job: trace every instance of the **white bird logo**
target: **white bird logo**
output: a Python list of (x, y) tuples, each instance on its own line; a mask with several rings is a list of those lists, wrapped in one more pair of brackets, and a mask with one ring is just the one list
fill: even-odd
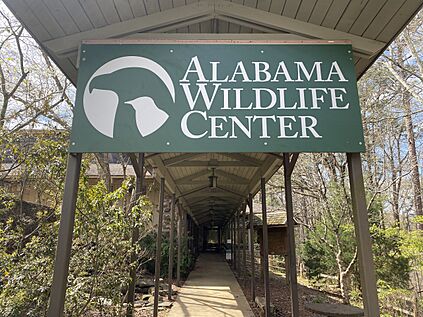
[[(93, 79), (99, 76), (109, 74), (122, 69), (131, 68), (137, 68), (146, 69), (158, 76), (165, 85), (171, 96), (174, 103), (175, 101), (175, 89), (171, 78), (164, 68), (157, 63), (147, 58), (138, 56), (127, 56), (114, 59), (106, 63), (96, 70), (96, 71), (90, 78), (85, 88), (83, 98), (83, 107), (88, 120), (94, 128), (104, 135), (113, 138), (114, 134), (114, 124), (117, 110), (119, 103), (119, 97), (114, 91), (94, 88), (90, 91), (90, 85)], [(137, 127), (142, 137), (147, 136), (158, 130), (167, 120), (169, 116), (166, 112), (158, 108), (153, 99), (147, 96), (143, 96), (124, 103), (129, 104), (135, 109)]]

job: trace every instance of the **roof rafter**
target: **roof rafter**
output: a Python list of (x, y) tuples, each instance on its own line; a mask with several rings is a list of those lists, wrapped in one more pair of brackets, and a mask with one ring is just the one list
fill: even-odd
[(182, 154), (163, 161), (164, 165), (167, 167), (173, 166), (180, 163), (190, 159), (196, 157), (203, 155), (205, 155), (205, 153), (184, 153), (186, 154)]
[[(194, 160), (190, 161), (183, 161), (167, 166), (170, 167), (257, 167), (256, 163), (254, 163), (246, 161), (219, 161), (215, 160), (203, 161), (197, 160)], [(165, 166), (166, 164), (166, 160), (165, 162)]]
[(366, 38), (349, 33), (336, 30), (310, 23), (290, 18), (258, 9), (249, 7), (224, 0), (216, 0), (215, 11), (216, 15), (221, 15), (258, 25), (262, 27), (267, 27), (275, 30), (299, 35), (311, 39), (334, 40), (351, 40), (354, 51), (364, 55), (369, 58), (381, 51), (385, 47), (386, 43)]
[(83, 40), (94, 39), (100, 39), (119, 38), (140, 32), (164, 32), (173, 29), (209, 20), (214, 17), (214, 7), (209, 5), (209, 1), (202, 1), (190, 4), (155, 13), (150, 15), (140, 17), (125, 21), (112, 24), (99, 28), (66, 36), (44, 42), (44, 46), (58, 55), (64, 55), (76, 51)]
[(44, 42), (44, 46), (58, 55), (65, 55), (76, 51), (83, 40), (94, 39), (105, 39), (126, 37), (143, 32), (163, 32), (212, 19), (229, 20), (234, 23), (247, 24), (251, 27), (266, 32), (284, 32), (310, 39), (335, 40), (350, 40), (356, 53), (361, 56), (369, 58), (381, 51), (387, 43), (366, 38), (345, 32), (290, 18), (255, 8), (249, 7), (224, 0), (204, 0), (198, 2), (121, 22), (116, 23), (99, 28), (62, 37)]

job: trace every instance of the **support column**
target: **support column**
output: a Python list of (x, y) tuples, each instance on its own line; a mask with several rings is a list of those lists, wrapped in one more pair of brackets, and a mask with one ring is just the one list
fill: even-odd
[(237, 270), (237, 257), (238, 259), (237, 245), (238, 241), (237, 240), (237, 230), (236, 211), (234, 214), (234, 228), (233, 232), (234, 238), (234, 270)]
[(63, 316), (64, 305), (68, 274), (74, 225), (75, 212), (77, 195), (80, 171), (82, 155), (81, 153), (70, 153), (68, 157), (67, 168), (61, 214), (59, 231), (58, 236), (58, 242), (55, 259), (53, 279), (51, 290), (50, 301), (47, 316), (50, 317), (59, 317)]
[(298, 157), (298, 154), (293, 154), (291, 161), (289, 153), (284, 153), (283, 156), (284, 173), (285, 191), (286, 208), (287, 222), (288, 245), (289, 270), (287, 273), (287, 277), (289, 274), (289, 280), (291, 299), (291, 313), (293, 317), (299, 317), (299, 311), (298, 288), (297, 280), (296, 259), (295, 239), (294, 222), (293, 208), (292, 195), (292, 186), (291, 177), (296, 161)]
[(348, 153), (347, 155), (349, 176), (350, 182), (352, 201), (353, 215), (358, 252), (359, 269), (365, 315), (367, 317), (379, 317), (380, 315), (377, 290), (375, 273), (372, 249), (372, 243), (369, 230), (368, 213), (366, 203), (365, 191), (362, 170), (361, 158), (359, 153)]
[(158, 317), (159, 291), (160, 267), (161, 257), (161, 253), (162, 233), (163, 219), (164, 199), (165, 183), (165, 179), (161, 177), (160, 184), (160, 191), (159, 214), (157, 234), (156, 245), (155, 265), (155, 269), (154, 300), (154, 304), (153, 317)]
[(246, 258), (246, 249), (247, 245), (246, 240), (246, 218), (245, 220), (246, 214), (246, 207), (244, 207), (244, 209), (242, 213), (242, 232), (241, 230), (242, 238), (242, 263), (242, 276), (244, 284), (245, 286), (246, 275), (247, 277)]
[(234, 223), (232, 218), (231, 221), (229, 223), (229, 235), (231, 238), (231, 265), (233, 269), (234, 267), (234, 257), (235, 259), (234, 254), (235, 250), (234, 245)]
[(248, 198), (249, 214), (249, 248), (250, 252), (251, 270), (251, 294), (252, 300), (254, 303), (255, 299), (255, 265), (254, 244), (254, 222), (253, 205), (253, 201), (252, 194), (250, 193)]
[(263, 237), (262, 241), (263, 249), (263, 263), (262, 265), (264, 281), (265, 301), (265, 317), (270, 317), (270, 295), (269, 274), (268, 251), (268, 239), (267, 216), (266, 193), (265, 182), (266, 184), (265, 178), (261, 178), (261, 188), (262, 210), (262, 223)]
[(172, 298), (172, 293), (173, 275), (174, 253), (174, 229), (175, 207), (176, 199), (175, 194), (172, 195), (171, 210), (171, 218), (169, 236), (169, 251), (168, 272), (168, 299), (171, 300)]
[(236, 256), (236, 261), (237, 273), (239, 277), (240, 275), (240, 273), (242, 269), (241, 267), (241, 263), (240, 259), (241, 255), (241, 245), (240, 236), (241, 238), (240, 229), (240, 213), (239, 208), (236, 213), (236, 242), (237, 240), (236, 247), (236, 251), (237, 249)]
[(221, 253), (221, 241), (222, 243), (221, 234), (221, 226), (218, 226), (218, 253)]
[[(139, 230), (138, 226), (134, 224), (131, 241), (132, 250), (130, 262), (131, 262), (130, 277), (131, 280), (128, 289), (128, 293), (127, 301), (128, 303), (126, 316), (129, 317), (133, 316), (133, 311), (135, 296), (136, 277), (137, 265), (137, 255), (135, 251), (135, 245), (139, 239)], [(137, 162), (132, 162), (132, 164), (137, 164), (140, 175), (136, 176), (135, 188), (135, 192), (131, 204), (131, 209), (137, 204), (138, 200), (141, 195), (145, 195), (144, 186), (144, 153), (139, 153)]]
[(182, 249), (182, 245), (181, 247), (182, 241), (182, 208), (178, 208), (178, 221), (177, 240), (177, 279), (176, 284), (181, 287), (180, 279), (181, 281), (181, 263), (182, 253), (181, 255)]

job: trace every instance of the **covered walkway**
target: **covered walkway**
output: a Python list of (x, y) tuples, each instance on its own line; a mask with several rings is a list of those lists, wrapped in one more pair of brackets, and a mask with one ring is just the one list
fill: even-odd
[(242, 316), (254, 316), (244, 295), (237, 281), (225, 260), (223, 256), (215, 253), (204, 253), (199, 256), (195, 269), (190, 274), (186, 282), (180, 291), (169, 316), (172, 317), (193, 316), (197, 317), (210, 316), (216, 317), (221, 316), (231, 316), (235, 317)]

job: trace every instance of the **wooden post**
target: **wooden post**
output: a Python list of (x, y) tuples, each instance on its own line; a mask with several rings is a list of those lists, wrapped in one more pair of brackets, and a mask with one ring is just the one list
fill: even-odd
[(182, 208), (178, 208), (178, 220), (177, 239), (177, 279), (176, 284), (181, 287), (181, 272), (182, 246), (181, 247), (182, 241)]
[(292, 187), (291, 176), (294, 167), (299, 154), (293, 154), (291, 161), (289, 153), (284, 153), (283, 156), (284, 173), (285, 191), (287, 222), (288, 244), (289, 271), (287, 277), (289, 273), (289, 280), (291, 299), (291, 313), (293, 317), (299, 317), (299, 311), (298, 288), (297, 280), (296, 259), (295, 241), (294, 220), (293, 210), (292, 193)]
[(157, 234), (156, 245), (155, 268), (154, 301), (153, 317), (158, 317), (159, 292), (160, 267), (161, 257), (161, 251), (162, 233), (163, 219), (164, 199), (165, 183), (165, 179), (161, 177), (160, 184), (160, 191), (159, 214)]
[[(131, 280), (128, 288), (128, 292), (127, 303), (128, 303), (126, 315), (129, 317), (133, 316), (133, 311), (135, 296), (136, 277), (137, 265), (136, 266), (137, 259), (137, 255), (135, 251), (135, 245), (139, 238), (139, 230), (138, 226), (134, 225), (132, 232), (131, 244), (132, 248), (130, 263), (131, 262), (130, 276)], [(140, 171), (139, 175), (136, 175), (135, 190), (131, 204), (131, 209), (136, 205), (138, 200), (141, 195), (145, 195), (144, 188), (144, 153), (139, 153), (137, 161), (135, 156), (133, 163), (134, 169)], [(138, 165), (138, 168), (134, 165)]]
[(232, 218), (231, 221), (229, 223), (229, 235), (231, 238), (231, 265), (233, 269), (234, 267), (234, 260), (235, 262), (234, 255), (234, 250), (235, 252), (234, 243), (234, 222)]
[(236, 251), (237, 249), (236, 256), (237, 256), (236, 259), (237, 275), (240, 276), (240, 273), (242, 269), (241, 266), (241, 258), (240, 260), (241, 254), (241, 242), (240, 237), (241, 239), (240, 220), (240, 210), (238, 209), (236, 213), (236, 242), (237, 240), (236, 247)]
[(220, 254), (221, 250), (221, 226), (218, 226), (218, 251)]
[(268, 239), (267, 216), (266, 193), (265, 183), (266, 183), (264, 178), (261, 178), (261, 187), (262, 209), (262, 223), (263, 237), (262, 241), (263, 249), (263, 263), (262, 265), (264, 281), (265, 301), (265, 317), (270, 317), (270, 302), (271, 302), (270, 298), (271, 294), (270, 295), (269, 274), (268, 251)]
[(358, 250), (359, 270), (362, 289), (362, 293), (365, 315), (367, 317), (379, 317), (380, 315), (378, 299), (375, 272), (372, 249), (372, 244), (369, 229), (368, 215), (366, 203), (365, 191), (362, 171), (361, 158), (359, 153), (347, 153), (349, 175), (352, 199), (353, 215)]
[(171, 218), (169, 236), (170, 243), (169, 244), (169, 251), (168, 272), (168, 299), (171, 300), (172, 298), (172, 293), (173, 275), (174, 253), (174, 229), (175, 207), (176, 199), (175, 194), (172, 195), (171, 210)]
[(237, 245), (238, 241), (237, 234), (237, 215), (235, 211), (234, 216), (234, 270), (236, 271), (238, 267), (237, 258), (238, 260), (238, 254)]
[(246, 218), (245, 220), (246, 214), (246, 207), (244, 207), (244, 209), (242, 213), (242, 256), (243, 265), (242, 266), (242, 278), (245, 286), (246, 274), (247, 276), (246, 259), (246, 249), (247, 245), (246, 240)]
[(254, 303), (255, 299), (255, 265), (254, 244), (254, 222), (253, 205), (253, 201), (252, 194), (250, 193), (248, 198), (249, 214), (249, 247), (250, 251), (251, 271), (251, 294), (252, 300)]
[(68, 274), (74, 225), (75, 212), (77, 195), (82, 155), (81, 153), (70, 153), (68, 157), (64, 194), (62, 205), (59, 231), (58, 236), (58, 242), (55, 259), (53, 279), (50, 296), (50, 301), (47, 316), (50, 317), (59, 317), (63, 316), (64, 305)]

